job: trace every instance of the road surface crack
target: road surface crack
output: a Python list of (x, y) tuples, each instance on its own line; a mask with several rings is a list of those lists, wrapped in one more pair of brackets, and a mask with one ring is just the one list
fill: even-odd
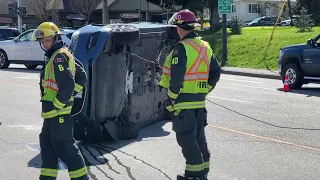
[[(99, 163), (104, 164), (104, 163), (100, 161), (97, 157), (95, 157), (92, 151), (90, 151), (87, 145), (83, 145), (83, 146), (88, 152), (94, 160), (98, 161)], [(96, 167), (103, 175), (104, 173), (104, 176), (112, 180), (116, 180), (115, 179), (111, 177), (104, 171), (99, 167), (96, 165), (92, 163), (89, 164), (92, 165)], [(97, 178), (96, 180), (98, 180)]]
[(136, 156), (130, 154), (120, 150), (113, 148), (100, 144), (96, 145), (91, 145), (96, 147), (99, 148), (100, 148), (112, 154), (111, 151), (117, 151), (128, 156), (132, 157), (136, 160), (141, 162), (146, 165), (156, 170), (166, 177), (169, 180), (173, 180), (173, 179), (169, 177), (169, 175), (165, 173), (165, 172), (158, 168), (145, 161), (141, 159)]

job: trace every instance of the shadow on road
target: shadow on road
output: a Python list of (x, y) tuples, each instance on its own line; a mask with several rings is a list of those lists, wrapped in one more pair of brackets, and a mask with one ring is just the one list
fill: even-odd
[[(120, 173), (112, 169), (110, 165), (108, 165), (108, 159), (103, 156), (107, 154), (115, 158), (118, 164), (126, 169), (129, 177), (132, 176), (130, 169), (130, 167), (127, 167), (124, 162), (123, 164), (120, 160), (112, 151), (118, 151), (122, 154), (133, 157), (141, 163), (141, 162), (153, 168), (156, 168), (144, 161), (139, 159), (138, 158), (123, 151), (119, 150), (121, 148), (128, 145), (142, 141), (145, 138), (169, 136), (170, 132), (164, 130), (163, 127), (168, 121), (160, 121), (160, 122), (150, 125), (140, 130), (139, 136), (135, 139), (129, 140), (124, 140), (117, 142), (108, 142), (96, 144), (82, 142), (78, 143), (79, 147), (81, 150), (85, 160), (87, 166), (94, 166), (97, 170), (106, 175), (107, 179), (108, 178), (105, 172), (97, 166), (105, 164), (109, 167), (109, 169), (119, 174)], [(41, 157), (39, 153), (38, 155), (31, 159), (28, 163), (28, 167), (41, 168)], [(40, 150), (40, 146), (37, 144), (33, 144), (29, 145), (36, 149)], [(60, 169), (68, 169), (64, 164), (60, 162)], [(89, 174), (90, 176), (90, 171)]]
[[(286, 93), (290, 93), (297, 94), (306, 95), (306, 97), (320, 97), (320, 88), (314, 87), (302, 87), (301, 89), (297, 90), (291, 90), (288, 92)], [(281, 88), (277, 89), (280, 91), (283, 91), (283, 89)]]

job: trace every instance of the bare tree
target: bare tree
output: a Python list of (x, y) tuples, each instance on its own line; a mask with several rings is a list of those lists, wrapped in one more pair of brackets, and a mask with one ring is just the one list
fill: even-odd
[(54, 15), (58, 12), (61, 1), (62, 0), (33, 0), (31, 1), (33, 8), (34, 12), (36, 16), (36, 17), (43, 21), (49, 21), (49, 18)]
[[(278, 15), (282, 5), (281, 1), (277, 2), (267, 1), (263, 1), (265, 2), (261, 2), (259, 3), (260, 9), (260, 13), (258, 13), (262, 16), (272, 15), (273, 16)], [(289, 16), (289, 11), (286, 7), (283, 12), (282, 17), (288, 18), (287, 17)]]
[(73, 0), (73, 9), (76, 13), (83, 14), (86, 18), (86, 24), (90, 23), (89, 22), (89, 19), (91, 14), (95, 9), (96, 11), (97, 6), (101, 3), (102, 0)]

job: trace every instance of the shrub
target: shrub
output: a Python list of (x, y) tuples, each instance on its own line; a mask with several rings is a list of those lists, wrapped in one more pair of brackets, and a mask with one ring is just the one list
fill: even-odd
[(233, 34), (240, 34), (242, 33), (243, 23), (239, 21), (237, 17), (235, 18), (233, 17), (230, 23), (230, 30), (232, 33)]
[(301, 11), (300, 9), (300, 14), (294, 21), (295, 27), (299, 29), (298, 31), (300, 32), (304, 32), (308, 31), (308, 32), (312, 31), (312, 29), (315, 24), (315, 23), (311, 16), (313, 15), (308, 14), (308, 10), (306, 8), (302, 7)]

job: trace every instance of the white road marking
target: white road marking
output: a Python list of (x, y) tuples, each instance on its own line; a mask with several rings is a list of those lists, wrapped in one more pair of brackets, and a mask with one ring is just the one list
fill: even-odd
[(9, 125), (5, 127), (14, 128), (21, 128), (25, 130), (28, 130), (37, 131), (41, 130), (41, 126), (27, 125)]
[[(36, 151), (40, 152), (41, 149), (39, 144), (28, 144), (26, 145), (27, 149), (28, 149), (32, 151)], [(65, 164), (59, 159), (58, 158), (59, 165), (59, 169), (62, 170), (67, 170), (67, 168)]]
[(227, 100), (232, 101), (244, 103), (251, 104), (252, 102), (245, 101), (233, 99), (225, 98), (214, 96), (206, 96), (209, 97), (219, 99)]
[(237, 79), (233, 78), (229, 78), (221, 77), (220, 79), (233, 81), (246, 82), (258, 84), (266, 84), (264, 82), (252, 81)]
[(259, 87), (244, 85), (229, 83), (220, 83), (222, 84), (234, 86), (244, 87), (253, 88), (259, 89), (270, 90), (275, 90), (277, 89), (267, 88)]
[(12, 78), (21, 79), (34, 79), (38, 80), (40, 78), (37, 76), (27, 76), (23, 77), (14, 77)]

